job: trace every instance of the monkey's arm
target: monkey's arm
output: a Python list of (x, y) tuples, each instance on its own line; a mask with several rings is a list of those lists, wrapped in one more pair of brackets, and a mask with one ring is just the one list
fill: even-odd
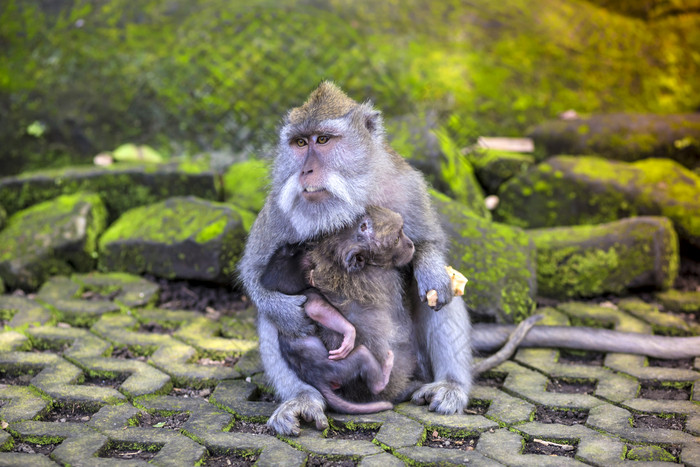
[[(602, 352), (613, 352), (639, 354), (659, 358), (688, 358), (700, 356), (700, 337), (671, 337), (622, 332), (596, 328), (561, 326), (534, 326), (520, 343), (519, 347), (541, 347), (564, 348), (579, 350), (588, 350)], [(483, 324), (476, 324), (473, 329), (472, 340), (474, 349), (480, 351), (493, 351), (503, 344), (515, 327), (511, 325)]]
[(453, 297), (452, 285), (450, 277), (445, 269), (446, 262), (447, 239), (442, 229), (434, 207), (430, 200), (425, 183), (421, 177), (417, 177), (410, 182), (416, 191), (411, 198), (411, 205), (407, 213), (401, 212), (405, 222), (405, 233), (414, 243), (416, 248), (413, 262), (414, 274), (418, 287), (420, 301), (425, 302), (428, 291), (433, 290), (437, 291), (437, 298), (435, 306), (431, 306), (436, 312), (451, 301)]
[(256, 305), (259, 314), (265, 316), (281, 333), (292, 336), (300, 336), (312, 334), (314, 328), (301, 307), (307, 298), (302, 295), (288, 295), (267, 289), (260, 283), (270, 259), (276, 250), (282, 245), (291, 241), (292, 234), (288, 231), (289, 227), (282, 223), (281, 216), (273, 212), (270, 202), (267, 202), (259, 214), (251, 229), (239, 267), (239, 275), (248, 294), (252, 301)]
[(306, 292), (307, 300), (304, 309), (310, 318), (326, 327), (343, 335), (343, 340), (339, 348), (329, 351), (329, 359), (334, 360), (338, 360), (346, 358), (354, 348), (356, 333), (355, 327), (334, 307), (321, 295), (314, 292)]

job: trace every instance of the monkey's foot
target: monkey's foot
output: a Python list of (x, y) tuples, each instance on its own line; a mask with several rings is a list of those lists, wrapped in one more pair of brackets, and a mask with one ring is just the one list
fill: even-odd
[(277, 408), (268, 421), (267, 425), (274, 429), (277, 434), (285, 436), (298, 436), (300, 433), (300, 417), (309, 422), (315, 422), (315, 425), (318, 430), (325, 430), (328, 426), (328, 421), (324, 411), (325, 405), (322, 398), (308, 392), (299, 394), (297, 397), (284, 402)]
[(393, 368), (394, 362), (394, 354), (390, 349), (387, 353), (387, 357), (383, 365), (383, 373), (384, 377), (383, 386), (380, 391), (384, 389), (388, 383), (390, 378), (391, 372)]
[(382, 365), (382, 379), (372, 386), (370, 386), (370, 391), (374, 394), (378, 394), (385, 389), (389, 381), (393, 367), (394, 363), (394, 354), (390, 349), (387, 353), (387, 357)]
[(413, 394), (412, 401), (414, 404), (421, 405), (429, 404), (428, 409), (445, 415), (461, 413), (468, 404), (468, 393), (457, 383), (446, 381), (438, 381), (423, 386)]

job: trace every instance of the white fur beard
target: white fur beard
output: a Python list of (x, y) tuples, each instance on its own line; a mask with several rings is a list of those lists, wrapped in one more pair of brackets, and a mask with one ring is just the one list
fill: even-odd
[(309, 202), (304, 199), (296, 176), (290, 176), (285, 183), (278, 197), (278, 205), (285, 214), (296, 231), (300, 239), (309, 239), (319, 235), (338, 230), (348, 225), (357, 219), (364, 211), (364, 199), (356, 199), (348, 190), (341, 177), (332, 173), (328, 178), (327, 190), (332, 197), (322, 202)]

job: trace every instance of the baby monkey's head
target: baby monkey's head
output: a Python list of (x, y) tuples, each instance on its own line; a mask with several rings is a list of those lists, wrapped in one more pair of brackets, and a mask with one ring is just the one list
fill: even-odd
[(401, 267), (409, 264), (412, 260), (415, 249), (413, 242), (406, 236), (403, 230), (403, 219), (400, 214), (385, 208), (371, 205), (356, 224), (343, 230), (338, 237), (344, 247), (339, 249), (342, 253), (340, 258), (348, 272), (356, 272), (369, 265), (385, 268)]

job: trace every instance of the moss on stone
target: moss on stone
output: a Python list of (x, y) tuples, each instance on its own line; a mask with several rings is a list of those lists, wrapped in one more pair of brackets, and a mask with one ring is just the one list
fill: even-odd
[(626, 454), (626, 459), (634, 461), (657, 462), (672, 462), (674, 463), (678, 461), (674, 456), (661, 446), (650, 445), (646, 446), (636, 446), (629, 449)]
[[(700, 177), (675, 162), (665, 159), (648, 159), (630, 164), (593, 157), (558, 156), (540, 164), (529, 171), (506, 182), (499, 191), (500, 203), (494, 215), (497, 220), (523, 227), (550, 227), (564, 225), (598, 224), (636, 215), (662, 215), (671, 219), (681, 238), (700, 247)], [(559, 177), (552, 175), (558, 172), (564, 175)]]
[(206, 169), (199, 163), (170, 163), (166, 164), (117, 164), (107, 167), (81, 166), (30, 172), (14, 177), (0, 179), (0, 198), (9, 213), (13, 213), (32, 205), (65, 194), (88, 191), (100, 194), (105, 202), (110, 218), (115, 218), (125, 211), (134, 207), (152, 203), (172, 196), (185, 195), (193, 195), (209, 199), (218, 199), (218, 194), (215, 187), (214, 174)]
[(470, 160), (473, 163), (478, 180), (485, 189), (487, 193), (496, 193), (499, 186), (512, 177), (527, 170), (530, 166), (534, 164), (534, 158), (532, 155), (508, 151), (488, 149), (477, 153), (470, 156)]
[(7, 217), (7, 213), (5, 209), (4, 209), (2, 205), (0, 205), (0, 229), (1, 231), (4, 227), (6, 222)]
[(33, 206), (11, 216), (6, 229), (0, 231), (0, 275), (9, 286), (34, 290), (47, 278), (57, 274), (69, 274), (74, 270), (85, 271), (94, 267), (97, 252), (96, 247), (97, 239), (106, 226), (106, 209), (100, 197), (94, 194), (81, 192), (70, 195), (65, 195)]
[(476, 315), (488, 316), (502, 322), (510, 322), (519, 321), (528, 316), (534, 308), (533, 298), (536, 293), (534, 248), (528, 236), (520, 229), (482, 219), (462, 205), (442, 196), (432, 198), (443, 219), (443, 224), (449, 236), (451, 251), (449, 257), (452, 266), (459, 270), (469, 279), (464, 298)]
[(665, 289), (671, 287), (677, 275), (679, 262), (678, 241), (675, 232), (668, 219), (643, 217), (594, 226), (581, 226), (531, 230), (527, 231), (537, 247), (537, 268), (538, 290), (541, 295), (555, 297), (586, 297), (609, 293), (620, 293), (631, 288), (649, 286)]
[(570, 154), (598, 154), (607, 158), (625, 161), (634, 161), (654, 157), (663, 157), (671, 159), (691, 168), (697, 164), (697, 158), (700, 153), (700, 118), (695, 114), (677, 115), (629, 114), (621, 114), (594, 115), (589, 117), (565, 121), (558, 120), (545, 122), (537, 126), (531, 133), (536, 145), (544, 150), (547, 155)]
[(223, 176), (223, 189), (225, 201), (230, 202), (239, 207), (254, 213), (259, 212), (264, 204), (267, 193), (269, 181), (269, 169), (268, 164), (264, 161), (256, 159), (249, 160), (233, 164), (227, 170)]
[(477, 180), (473, 166), (463, 154), (461, 150), (445, 129), (434, 130), (444, 156), (440, 162), (442, 181), (448, 186), (448, 190), (453, 199), (468, 208), (478, 216), (487, 219), (491, 219), (491, 214), (485, 205), (483, 191)]

